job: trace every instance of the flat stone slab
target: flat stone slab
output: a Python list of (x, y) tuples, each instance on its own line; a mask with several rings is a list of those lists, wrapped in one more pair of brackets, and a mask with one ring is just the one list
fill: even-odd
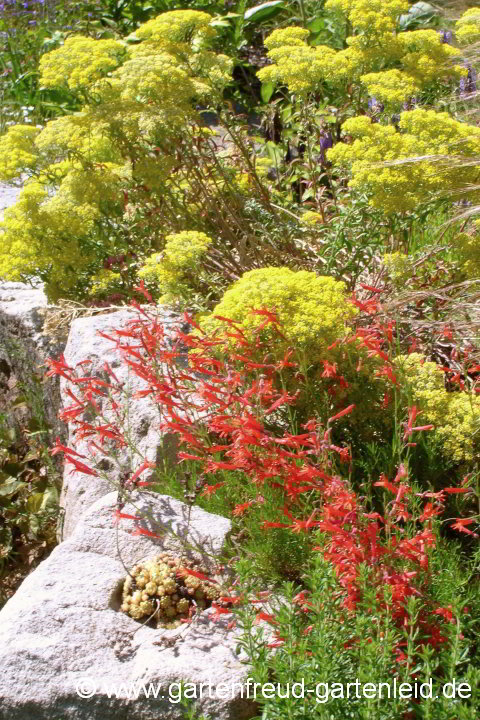
[[(99, 331), (115, 337), (112, 329), (124, 329), (128, 322), (137, 318), (138, 314), (129, 307), (115, 312), (80, 318), (73, 320), (64, 354), (67, 364), (74, 369), (78, 363), (88, 360), (91, 364), (81, 366), (81, 375), (96, 376), (108, 380), (104, 367), (106, 361), (114, 370), (116, 375), (129, 391), (129, 400), (123, 404), (126, 412), (125, 427), (130, 433), (130, 441), (148, 461), (160, 464), (166, 459), (172, 465), (176, 460), (176, 439), (171, 435), (166, 436), (159, 430), (162, 419), (161, 410), (150, 397), (136, 398), (130, 397), (136, 392), (148, 387), (145, 381), (133, 373), (123, 361), (120, 353), (115, 347), (115, 343), (101, 336)], [(92, 479), (90, 475), (79, 472), (72, 473), (70, 465), (66, 464), (61, 499), (61, 504), (65, 511), (62, 537), (66, 538), (72, 533), (79, 518), (97, 500), (114, 489), (119, 473), (119, 463), (128, 477), (141, 463), (139, 455), (135, 455), (128, 448), (119, 452), (117, 464), (112, 475)], [(68, 445), (88, 456), (87, 441), (75, 441), (75, 426), (69, 425)], [(68, 387), (76, 393), (76, 388), (62, 378), (60, 384), (61, 393), (64, 407), (71, 405), (73, 400), (65, 394)], [(166, 324), (179, 323), (178, 317), (169, 311), (161, 309), (159, 313)], [(105, 415), (109, 416), (109, 406), (102, 406)], [(149, 475), (146, 471), (140, 479), (148, 480)], [(95, 398), (98, 404), (102, 405), (102, 399)]]
[[(211, 573), (231, 526), (229, 519), (207, 513), (198, 507), (192, 508), (168, 496), (136, 492), (133, 504), (126, 506), (122, 512), (135, 515), (137, 509), (150, 518), (141, 527), (158, 530), (168, 525), (183, 542), (168, 536), (162, 541), (142, 535), (132, 536), (133, 521), (121, 519), (115, 527), (113, 520), (117, 493), (111, 493), (95, 503), (77, 524), (73, 532), (24, 582), (0, 612), (0, 719), (5, 720), (178, 720), (184, 717), (180, 705), (168, 699), (178, 697), (178, 682), (212, 684), (207, 696), (198, 701), (198, 710), (213, 720), (245, 720), (257, 714), (253, 703), (241, 697), (240, 685), (246, 678), (248, 668), (236, 654), (237, 631), (227, 629), (227, 620), (213, 622), (210, 618), (211, 610), (206, 610), (193, 623), (174, 630), (157, 629), (143, 626), (120, 611), (121, 589), (127, 570), (144, 558), (154, 556), (164, 549), (178, 552), (181, 545), (196, 546), (187, 554), (201, 560), (207, 571)], [(158, 695), (146, 697), (141, 689), (137, 698), (131, 695), (142, 685), (152, 683)], [(227, 698), (217, 698), (215, 689), (221, 683), (234, 690)]]

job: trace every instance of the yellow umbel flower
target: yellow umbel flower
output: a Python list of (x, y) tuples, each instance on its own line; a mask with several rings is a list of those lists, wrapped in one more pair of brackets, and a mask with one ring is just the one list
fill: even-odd
[(210, 25), (212, 17), (206, 13), (192, 10), (176, 10), (163, 13), (143, 24), (135, 32), (136, 37), (145, 41), (148, 46), (154, 49), (167, 51), (177, 56), (177, 59), (184, 60), (194, 52), (205, 48), (212, 39), (216, 37), (215, 28)]
[[(318, 276), (313, 272), (305, 271), (294, 271), (284, 267), (269, 267), (245, 272), (240, 279), (228, 288), (219, 304), (215, 307), (211, 315), (202, 320), (202, 325), (208, 330), (225, 327), (213, 317), (219, 315), (236, 321), (249, 336), (266, 319), (261, 315), (252, 314), (251, 310), (265, 309), (276, 312), (278, 319), (283, 325), (282, 330), (289, 344), (319, 357), (325, 349), (346, 332), (347, 323), (356, 314), (356, 310), (347, 300), (344, 283), (337, 281), (330, 277)], [(272, 349), (283, 342), (271, 329), (265, 331), (271, 335)]]
[(418, 352), (405, 356), (399, 356), (396, 360), (397, 367), (405, 374), (405, 380), (410, 388), (413, 402), (421, 412), (421, 424), (434, 424), (434, 435), (442, 445), (446, 456), (455, 462), (460, 463), (473, 460), (478, 454), (480, 421), (480, 398), (463, 391), (455, 392), (447, 392), (444, 383), (444, 373), (435, 363), (427, 361)]
[(197, 280), (201, 273), (201, 260), (212, 243), (212, 239), (204, 233), (193, 231), (186, 231), (165, 236), (165, 247), (163, 253), (155, 253), (147, 259), (143, 267), (139, 272), (140, 277), (154, 284), (162, 294), (160, 301), (165, 302), (180, 298), (188, 298), (192, 291), (193, 279), (189, 277), (193, 272)]
[(458, 42), (463, 45), (467, 45), (476, 42), (480, 39), (480, 7), (475, 7), (467, 10), (456, 23), (456, 27), (455, 34)]
[(126, 47), (124, 43), (116, 40), (97, 40), (92, 38), (80, 36), (72, 36), (66, 39), (63, 46), (43, 55), (39, 63), (40, 77), (40, 84), (47, 88), (56, 87), (67, 87), (73, 90), (89, 87), (97, 80), (120, 65), (126, 54)]
[[(342, 126), (344, 131), (355, 138), (352, 144), (339, 143), (327, 152), (327, 159), (340, 166), (350, 167), (352, 176), (349, 186), (367, 192), (370, 196), (370, 203), (388, 213), (414, 210), (418, 205), (460, 187), (466, 187), (476, 184), (478, 171), (474, 165), (449, 164), (439, 165), (437, 156), (477, 157), (480, 152), (480, 128), (459, 122), (446, 113), (438, 113), (432, 110), (417, 109), (401, 113), (399, 125), (402, 132), (397, 132), (393, 126), (384, 126), (364, 116), (349, 119)], [(429, 155), (431, 159), (415, 160)]]
[(422, 87), (435, 80), (451, 78), (459, 79), (468, 72), (460, 66), (452, 64), (453, 59), (460, 55), (460, 51), (447, 43), (443, 43), (438, 32), (431, 29), (400, 33), (397, 37), (397, 41), (403, 48), (405, 52), (401, 60), (403, 69)]
[(414, 95), (419, 90), (419, 86), (411, 76), (397, 69), (362, 75), (360, 79), (367, 89), (369, 95), (373, 96), (378, 100), (389, 106), (397, 106)]
[(480, 228), (480, 219), (473, 222), (474, 228), (474, 232), (463, 232), (456, 236), (452, 243), (455, 250), (455, 254), (460, 263), (461, 269), (467, 278), (477, 280), (480, 275), (480, 244), (478, 232)]
[(392, 32), (396, 29), (397, 18), (403, 13), (408, 12), (409, 6), (407, 0), (328, 0), (325, 4), (325, 8), (339, 11), (346, 16), (351, 23), (353, 27), (368, 34), (381, 34), (387, 32)]
[(38, 158), (38, 154), (35, 145), (35, 139), (41, 130), (29, 125), (23, 125), (17, 124), (9, 127), (6, 134), (0, 137), (0, 179), (6, 181), (12, 180), (17, 177), (26, 170), (35, 168)]

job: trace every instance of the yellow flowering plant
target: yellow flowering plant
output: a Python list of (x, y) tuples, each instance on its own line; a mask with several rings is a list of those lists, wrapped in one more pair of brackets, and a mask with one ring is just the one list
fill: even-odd
[(222, 322), (215, 320), (216, 315), (226, 317), (236, 322), (247, 336), (251, 338), (254, 331), (266, 320), (262, 315), (252, 314), (251, 310), (263, 308), (274, 313), (282, 325), (283, 338), (275, 333), (271, 325), (266, 332), (271, 333), (272, 351), (275, 346), (281, 348), (289, 344), (309, 354), (311, 361), (320, 360), (321, 354), (337, 339), (346, 333), (349, 321), (355, 316), (356, 310), (347, 300), (344, 283), (337, 281), (331, 277), (317, 275), (313, 272), (292, 270), (286, 267), (267, 267), (249, 271), (243, 274), (241, 278), (229, 287), (210, 315), (202, 318), (201, 324), (205, 329), (212, 330), (223, 327)]
[(455, 34), (459, 43), (463, 45), (468, 45), (477, 42), (480, 38), (480, 7), (473, 7), (465, 11), (456, 23)]
[(446, 459), (454, 463), (466, 463), (478, 458), (480, 421), (480, 397), (462, 390), (447, 393), (445, 386), (444, 373), (434, 362), (427, 361), (419, 352), (397, 357), (395, 363), (410, 391), (413, 402), (421, 412), (422, 424), (433, 424), (433, 434), (441, 446)]
[(402, 0), (329, 0), (325, 7), (340, 13), (347, 19), (352, 29), (352, 35), (346, 38), (346, 49), (337, 50), (325, 45), (309, 46), (308, 41), (308, 30), (292, 27), (274, 30), (265, 41), (271, 63), (257, 73), (261, 81), (287, 86), (291, 92), (303, 98), (312, 93), (331, 96), (333, 90), (336, 105), (343, 103), (346, 96), (358, 98), (363, 95), (362, 103), (366, 105), (368, 94), (373, 95), (394, 110), (413, 95), (427, 89), (432, 85), (458, 80), (467, 71), (453, 62), (460, 54), (459, 50), (444, 42), (435, 30), (417, 30), (397, 33), (397, 17), (408, 10), (408, 3)]
[(193, 231), (186, 231), (174, 234), (167, 235), (165, 239), (165, 247), (162, 253), (155, 253), (147, 258), (143, 266), (138, 273), (140, 278), (145, 280), (154, 297), (159, 297), (159, 302), (169, 302), (181, 300), (188, 302), (192, 297), (192, 290), (202, 286), (202, 281), (207, 282), (208, 276), (202, 265), (204, 257), (213, 240), (204, 233)]
[[(477, 184), (478, 170), (474, 164), (458, 166), (453, 162), (454, 157), (470, 158), (477, 157), (480, 151), (480, 129), (455, 120), (448, 113), (419, 109), (401, 113), (399, 123), (399, 133), (394, 126), (375, 123), (366, 116), (352, 118), (343, 123), (343, 131), (352, 137), (352, 143), (339, 143), (327, 152), (328, 159), (339, 167), (349, 167), (351, 174), (350, 187), (368, 192), (373, 207), (381, 208), (388, 214), (415, 210), (418, 205), (444, 195), (454, 189)], [(437, 157), (446, 158), (451, 157), (452, 162), (439, 165)], [(477, 193), (473, 189), (472, 198)]]
[[(76, 36), (69, 37), (62, 46), (44, 55), (40, 64), (40, 81), (46, 87), (67, 87), (85, 102), (78, 112), (49, 121), (43, 128), (14, 125), (0, 139), (0, 178), (8, 181), (25, 172), (27, 179), (17, 203), (7, 211), (0, 227), (0, 276), (11, 279), (43, 278), (49, 298), (85, 296), (100, 288), (97, 273), (102, 271), (105, 259), (125, 254), (145, 256), (162, 249), (165, 235), (155, 221), (158, 210), (169, 197), (168, 221), (178, 228), (178, 209), (184, 201), (178, 189), (190, 169), (179, 158), (179, 148), (189, 137), (191, 162), (193, 149), (205, 139), (195, 104), (201, 101), (217, 102), (231, 76), (232, 60), (209, 49), (209, 43), (216, 31), (210, 26), (211, 16), (197, 11), (173, 11), (147, 22), (137, 30), (138, 44)], [(135, 215), (125, 212), (128, 203), (140, 209)]]

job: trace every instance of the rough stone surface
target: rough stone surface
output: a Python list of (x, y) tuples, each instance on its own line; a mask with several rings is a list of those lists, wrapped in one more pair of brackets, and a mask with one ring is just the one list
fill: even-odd
[[(116, 312), (90, 317), (79, 318), (73, 321), (65, 350), (65, 360), (70, 367), (75, 367), (79, 362), (90, 360), (92, 364), (82, 367), (82, 375), (92, 375), (105, 377), (104, 363), (108, 362), (121, 382), (125, 383), (129, 396), (146, 387), (146, 383), (135, 375), (121, 359), (121, 354), (114, 348), (116, 344), (98, 335), (99, 330), (109, 334), (112, 328), (120, 329), (137, 316), (129, 307)], [(65, 469), (61, 503), (65, 511), (63, 530), (63, 539), (70, 535), (82, 513), (98, 499), (115, 488), (119, 478), (119, 463), (127, 477), (141, 464), (140, 455), (132, 455), (131, 449), (119, 452), (117, 465), (104, 469), (109, 478), (97, 478), (77, 472), (72, 473), (69, 464)], [(139, 398), (131, 397), (125, 407), (129, 410), (124, 426), (129, 429), (131, 442), (143, 457), (161, 466), (163, 460), (174, 463), (176, 443), (172, 435), (162, 436), (159, 427), (162, 421), (161, 410), (149, 397)], [(67, 443), (83, 454), (88, 454), (86, 441), (75, 441), (75, 428), (71, 426)], [(161, 319), (165, 324), (172, 323), (178, 324), (178, 317), (163, 309)], [(72, 405), (72, 400), (64, 393), (70, 383), (62, 379), (61, 388), (64, 406)], [(101, 407), (108, 418), (108, 405)], [(140, 479), (147, 480), (149, 476), (146, 471)]]
[[(121, 588), (126, 572), (117, 552), (117, 544), (124, 564), (128, 567), (165, 549), (178, 550), (178, 542), (131, 535), (132, 521), (121, 519), (117, 530), (111, 521), (117, 494), (111, 493), (95, 503), (78, 523), (74, 531), (24, 582), (0, 613), (0, 720), (176, 720), (183, 717), (180, 707), (168, 700), (170, 684), (182, 681), (190, 683), (237, 683), (237, 689), (247, 673), (247, 667), (236, 654), (236, 631), (226, 629), (226, 621), (214, 623), (209, 617), (211, 611), (207, 610), (191, 625), (172, 630), (159, 630), (143, 626), (119, 611)], [(135, 514), (135, 507), (150, 518), (143, 526), (149, 528), (167, 525), (190, 545), (200, 546), (200, 551), (193, 553), (212, 572), (212, 559), (206, 552), (218, 556), (230, 527), (228, 520), (193, 507), (188, 524), (189, 507), (167, 496), (142, 493), (123, 511)], [(256, 715), (252, 703), (241, 697), (238, 688), (233, 700), (206, 697), (199, 704), (199, 710), (215, 720), (244, 720)], [(160, 696), (147, 698), (140, 692), (138, 699), (128, 698), (126, 690), (109, 698), (107, 690), (142, 682), (161, 686)], [(85, 690), (98, 691), (91, 697), (79, 698), (75, 686), (83, 680)], [(172, 645), (161, 641), (167, 639), (177, 641)]]
[[(56, 355), (64, 348), (60, 345), (56, 344), (43, 334), (44, 315), (42, 311), (47, 307), (47, 300), (41, 286), (34, 287), (18, 282), (0, 282), (0, 410), (10, 408), (21, 386), (36, 396), (43, 395), (42, 404), (46, 419), (56, 434), (63, 435), (63, 429), (57, 418), (57, 414), (60, 404), (59, 381), (54, 377), (40, 386), (34, 379), (35, 375), (41, 377), (45, 370), (43, 364), (49, 355)], [(12, 413), (9, 409), (7, 421), (12, 425), (25, 420), (30, 412), (18, 411)]]
[[(7, 184), (0, 181), (0, 222), (3, 218), (4, 210), (9, 207), (13, 205), (16, 201), (21, 190), (21, 187)], [(21, 179), (19, 179), (19, 184), (21, 183)]]

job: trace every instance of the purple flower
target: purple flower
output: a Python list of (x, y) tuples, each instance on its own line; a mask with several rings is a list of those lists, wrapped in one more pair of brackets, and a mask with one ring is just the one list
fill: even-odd
[(468, 71), (467, 76), (460, 79), (459, 91), (461, 96), (469, 95), (470, 94), (475, 93), (477, 89), (477, 85), (476, 81), (477, 77), (477, 73), (475, 69), (468, 62), (465, 66)]
[(417, 100), (415, 97), (411, 97), (411, 98), (403, 103), (403, 110), (406, 111), (414, 110), (417, 105)]
[(441, 40), (443, 44), (451, 44), (452, 38), (452, 31), (450, 31), (440, 30), (439, 33), (441, 37)]
[(368, 101), (368, 108), (372, 113), (376, 114), (380, 113), (384, 111), (384, 105), (382, 102), (378, 101), (376, 97), (372, 96)]
[(321, 164), (325, 164), (325, 154), (326, 150), (333, 147), (333, 138), (330, 132), (328, 131), (321, 136), (320, 141), (320, 160)]

